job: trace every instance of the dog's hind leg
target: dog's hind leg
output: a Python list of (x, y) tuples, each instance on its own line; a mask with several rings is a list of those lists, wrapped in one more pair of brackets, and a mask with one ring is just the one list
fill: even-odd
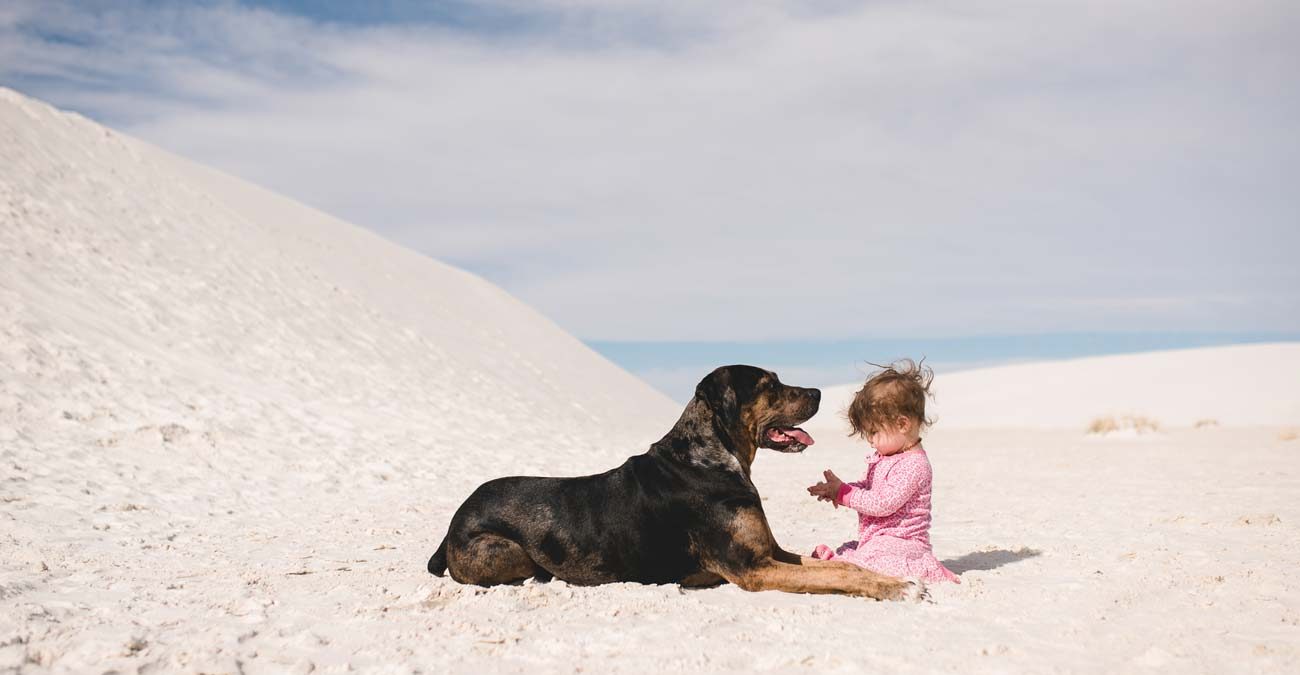
[(538, 566), (518, 543), (496, 534), (483, 533), (475, 536), (463, 547), (451, 546), (448, 551), (448, 568), (453, 579), (462, 583), (488, 586), (518, 582), (534, 576), (550, 576), (547, 572)]

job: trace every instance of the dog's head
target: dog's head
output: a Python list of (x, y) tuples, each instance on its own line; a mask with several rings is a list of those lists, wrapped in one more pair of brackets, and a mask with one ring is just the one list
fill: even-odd
[(714, 428), (733, 452), (741, 453), (750, 462), (758, 446), (783, 452), (800, 452), (813, 443), (813, 438), (797, 427), (818, 412), (821, 391), (817, 389), (789, 386), (781, 383), (776, 374), (753, 366), (735, 365), (717, 368), (697, 385), (695, 399), (707, 406), (712, 416)]

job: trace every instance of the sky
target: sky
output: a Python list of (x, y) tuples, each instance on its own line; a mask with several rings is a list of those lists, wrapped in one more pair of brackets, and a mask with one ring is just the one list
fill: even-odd
[(1027, 1), (1023, 2), (500, 0), (480, 2), (73, 2), (9, 0), (0, 5), (0, 83), (275, 190), (494, 282), (591, 344), (795, 343), (1101, 333), (1176, 334), (1294, 334), (1300, 331), (1300, 204), (1293, 184), (1300, 171), (1299, 3), (1292, 2)]

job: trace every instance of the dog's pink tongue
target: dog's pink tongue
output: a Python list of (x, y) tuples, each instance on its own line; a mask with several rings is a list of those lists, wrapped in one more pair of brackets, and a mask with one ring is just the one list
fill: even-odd
[(807, 446), (813, 445), (814, 441), (811, 436), (801, 429), (796, 428), (785, 429), (785, 433), (799, 442)]

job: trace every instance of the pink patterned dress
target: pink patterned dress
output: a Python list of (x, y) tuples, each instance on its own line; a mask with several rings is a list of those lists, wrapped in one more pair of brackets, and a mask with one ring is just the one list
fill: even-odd
[(933, 554), (928, 535), (930, 525), (932, 472), (928, 458), (923, 447), (883, 457), (873, 452), (867, 459), (867, 470), (860, 481), (842, 484), (836, 503), (858, 511), (858, 541), (849, 541), (833, 550), (825, 545), (818, 545), (812, 556), (825, 560), (843, 560), (880, 573), (900, 577), (914, 577), (926, 581), (961, 581), (958, 577), (942, 565)]

